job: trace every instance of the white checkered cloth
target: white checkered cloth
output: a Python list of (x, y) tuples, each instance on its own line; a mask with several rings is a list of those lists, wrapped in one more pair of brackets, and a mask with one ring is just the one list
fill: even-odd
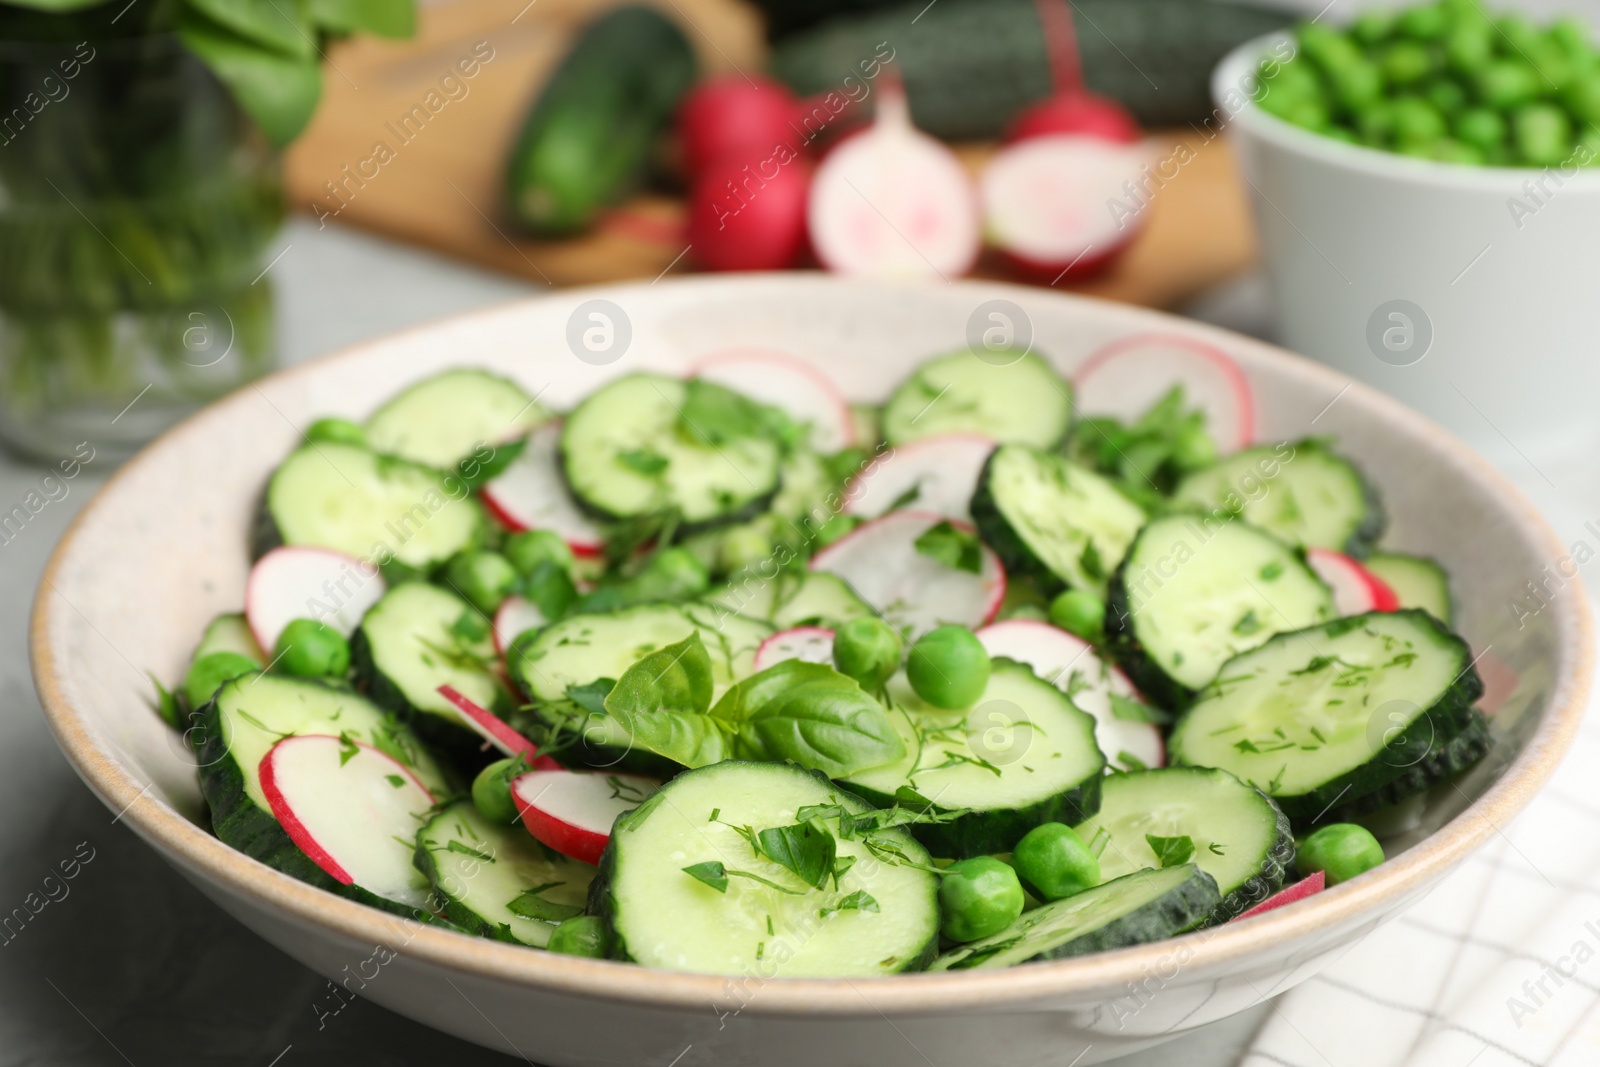
[(1322, 973), (1277, 1000), (1240, 1067), (1592, 1067), (1600, 1065), (1600, 768), (1600, 716), (1592, 704), (1571, 751), (1548, 786), (1490, 844), (1397, 920), (1376, 931)]

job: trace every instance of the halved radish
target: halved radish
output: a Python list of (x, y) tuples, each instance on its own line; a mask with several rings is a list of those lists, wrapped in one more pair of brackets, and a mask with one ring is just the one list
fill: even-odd
[(527, 630), (544, 626), (548, 621), (538, 606), (520, 595), (506, 597), (496, 612), (492, 622), (494, 646), (497, 654), (503, 656), (512, 642)]
[(796, 357), (772, 349), (744, 348), (717, 353), (700, 360), (691, 371), (691, 375), (724, 386), (760, 402), (781, 409), (799, 421), (810, 424), (812, 445), (820, 452), (831, 453), (854, 444), (856, 440), (854, 424), (847, 399), (834, 382), (814, 366)]
[(1130, 421), (1139, 417), (1175, 385), (1183, 386), (1185, 404), (1205, 411), (1207, 429), (1224, 455), (1250, 445), (1255, 433), (1253, 392), (1241, 368), (1225, 353), (1211, 345), (1180, 334), (1144, 333), (1121, 338), (1096, 351), (1073, 376), (1077, 406), (1087, 415), (1115, 416)]
[(808, 205), (809, 233), (816, 256), (829, 271), (858, 275), (955, 277), (970, 270), (981, 246), (977, 201), (967, 172), (950, 148), (913, 128), (903, 89), (885, 80), (879, 87), (875, 125), (840, 142), (823, 160), (814, 175)]
[(481, 494), (486, 506), (505, 526), (514, 531), (537, 529), (549, 530), (564, 539), (577, 556), (598, 557), (604, 550), (604, 535), (581, 511), (573, 500), (561, 476), (558, 455), (561, 426), (560, 422), (548, 422), (532, 431), (523, 450), (505, 470), (483, 487)]
[[(1146, 767), (1160, 767), (1166, 763), (1163, 737), (1157, 725), (1117, 717), (1112, 695), (1144, 703), (1142, 696), (1122, 671), (1100, 659), (1090, 644), (1044, 621), (1013, 619), (985, 626), (975, 633), (991, 657), (1006, 657), (1029, 665), (1039, 677), (1070, 693), (1075, 704), (1096, 719), (1096, 739), (1111, 764), (1121, 770), (1132, 770), (1134, 760)], [(1123, 752), (1134, 759), (1122, 759)]]
[(535, 769), (512, 780), (511, 793), (526, 828), (535, 839), (562, 854), (589, 864), (598, 864), (616, 818), (635, 807), (661, 786), (659, 780), (633, 775), (554, 769)]
[(345, 738), (323, 735), (302, 735), (283, 738), (262, 757), (259, 780), (271, 811), (295, 845), (334, 880), (345, 886), (353, 885), (384, 899), (422, 908), (427, 902), (426, 886), (412, 865), (413, 848), (407, 843), (415, 836), (420, 817), (437, 802), (407, 766), (375, 748)]
[(537, 748), (531, 741), (492, 712), (480, 706), (449, 685), (440, 685), (437, 692), (458, 712), (458, 721), (508, 757), (523, 756), (535, 767), (559, 768), (559, 764), (550, 757), (538, 754)]
[[(982, 545), (980, 569), (977, 574), (951, 567), (917, 551), (914, 542), (932, 526), (948, 520), (941, 514), (902, 509), (866, 523), (816, 554), (810, 562), (810, 569), (831, 573), (847, 582), (855, 592), (897, 626), (910, 628), (913, 638), (946, 623), (976, 628), (993, 618), (1006, 594), (1006, 575), (997, 555)], [(969, 524), (955, 522), (956, 527), (970, 531)]]
[(1318, 871), (1310, 876), (1282, 889), (1265, 900), (1236, 917), (1235, 921), (1258, 915), (1312, 896), (1326, 889), (1326, 878), (1324, 872)]
[(810, 663), (831, 664), (834, 633), (831, 629), (809, 626), (800, 626), (775, 633), (762, 642), (755, 654), (753, 664), (755, 670), (760, 671), (782, 661), (797, 659)]
[(252, 567), (246, 586), (245, 613), (247, 622), (260, 648), (270, 657), (282, 631), (291, 621), (300, 618), (318, 619), (348, 637), (356, 629), (367, 610), (383, 596), (387, 587), (376, 566), (335, 551), (310, 546), (280, 546), (265, 553)]
[(980, 182), (985, 234), (1018, 268), (1049, 280), (1086, 275), (1109, 264), (1141, 230), (1147, 214), (1142, 201), (1129, 195), (1125, 187), (1138, 181), (1150, 154), (1144, 145), (1116, 142), (1082, 134), (1062, 133), (1029, 138), (1001, 149), (984, 167)]
[(1127, 109), (1113, 99), (1088, 92), (1083, 85), (1082, 67), (1070, 2), (1066, 0), (1035, 0), (1053, 83), (1052, 95), (1020, 112), (1012, 121), (1005, 134), (1007, 143), (1032, 138), (1064, 133), (1086, 135), (1113, 142), (1135, 143), (1140, 137), (1138, 123)]
[(845, 494), (844, 512), (871, 519), (882, 515), (915, 490), (915, 496), (905, 506), (970, 522), (970, 504), (983, 466), (997, 444), (995, 440), (977, 434), (950, 434), (925, 438), (888, 450), (876, 458), (853, 479)]
[(1400, 606), (1399, 598), (1393, 589), (1353, 558), (1328, 549), (1314, 547), (1307, 550), (1307, 563), (1332, 590), (1335, 608), (1344, 616), (1357, 615), (1375, 611), (1397, 611)]

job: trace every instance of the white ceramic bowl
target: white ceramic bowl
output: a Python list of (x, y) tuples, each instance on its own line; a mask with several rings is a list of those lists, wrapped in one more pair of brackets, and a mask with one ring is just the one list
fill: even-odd
[[(772, 275), (562, 292), (368, 343), (245, 388), (174, 429), (124, 467), (83, 511), (50, 563), (36, 603), (32, 644), (35, 675), (50, 724), (72, 764), (106, 805), (221, 906), (288, 954), (378, 1003), (443, 1030), (555, 1067), (711, 1065), (923, 1067), (930, 1062), (1013, 1067), (1094, 1063), (1209, 1023), (1293, 986), (1425, 891), (1520, 809), (1553, 769), (1577, 725), (1590, 679), (1590, 625), (1583, 597), (1564, 597), (1516, 629), (1504, 601), (1562, 547), (1514, 489), (1482, 460), (1395, 402), (1364, 387), (1338, 375), (1263, 344), (1153, 312), (1030, 289), (986, 284), (878, 284), (802, 275)], [(1236, 359), (1256, 391), (1260, 437), (1331, 433), (1379, 480), (1393, 514), (1389, 545), (1435, 553), (1455, 575), (1461, 629), (1520, 680), (1495, 719), (1496, 753), (1462, 782), (1429, 798), (1390, 863), (1317, 897), (1257, 918), (1169, 942), (991, 973), (966, 972), (863, 980), (729, 980), (549, 954), (416, 925), (311, 888), (225, 847), (205, 831), (192, 758), (150, 709), (146, 672), (178, 678), (206, 619), (240, 606), (247, 569), (246, 534), (263, 480), (315, 415), (362, 417), (398, 387), (449, 365), (480, 364), (515, 377), (560, 409), (609, 377), (644, 366), (677, 372), (705, 354), (735, 346), (779, 347), (814, 362), (857, 400), (879, 400), (922, 357), (961, 345), (975, 311), (996, 298), (1013, 302), (1031, 324), (1037, 349), (1068, 371), (1105, 343), (1149, 330), (1211, 342)], [(609, 299), (632, 323), (627, 355), (602, 367), (579, 360), (568, 347), (569, 323), (589, 326), (587, 300)]]
[(1276, 34), (1243, 45), (1222, 61), (1212, 79), (1219, 124), (1225, 124), (1248, 183), (1281, 343), (1397, 396), (1503, 463), (1594, 445), (1600, 401), (1600, 362), (1594, 355), (1600, 332), (1600, 254), (1600, 168), (1540, 171), (1441, 164), (1339, 142), (1294, 126), (1245, 101), (1259, 89), (1254, 66), (1287, 38)]

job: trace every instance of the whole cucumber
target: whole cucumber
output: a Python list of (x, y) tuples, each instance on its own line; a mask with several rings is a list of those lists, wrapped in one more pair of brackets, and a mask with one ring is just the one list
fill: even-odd
[[(1022, 108), (1050, 94), (1053, 82), (1035, 0), (913, 0), (866, 14), (842, 16), (784, 38), (775, 45), (771, 70), (801, 95), (830, 92), (859, 96), (858, 78), (846, 79), (885, 42), (893, 48), (893, 64), (903, 79), (915, 123), (929, 134), (953, 140), (994, 138)], [(1238, 43), (1289, 25), (1289, 14), (1212, 0), (1072, 0), (1087, 89), (1120, 100), (1144, 125), (1169, 125), (1202, 120), (1212, 113), (1208, 79), (1217, 62)]]
[(509, 161), (506, 191), (507, 212), (522, 226), (541, 237), (574, 233), (588, 226), (601, 210), (634, 189), (648, 169), (657, 137), (668, 127), (679, 101), (697, 76), (694, 54), (682, 30), (652, 7), (625, 5), (590, 22), (543, 88), (530, 111)]

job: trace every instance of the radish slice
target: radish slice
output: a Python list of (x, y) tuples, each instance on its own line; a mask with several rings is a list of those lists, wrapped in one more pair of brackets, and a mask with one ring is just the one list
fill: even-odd
[(995, 440), (975, 434), (950, 434), (926, 438), (886, 451), (857, 475), (846, 492), (845, 513), (866, 518), (878, 518), (915, 489), (916, 495), (907, 505), (920, 510), (970, 522), (970, 503), (983, 467), (996, 445)]
[(1357, 615), (1375, 611), (1397, 611), (1401, 604), (1393, 589), (1354, 559), (1332, 550), (1314, 547), (1307, 550), (1307, 563), (1332, 590), (1335, 608), (1343, 616)]
[(565, 540), (576, 556), (591, 557), (602, 555), (604, 545), (604, 534), (577, 508), (562, 478), (558, 457), (561, 423), (551, 422), (538, 427), (528, 435), (526, 446), (504, 471), (482, 488), (481, 493), (486, 506), (508, 528), (517, 532), (533, 529), (549, 530)]
[(535, 604), (523, 597), (514, 595), (506, 598), (496, 612), (492, 623), (494, 647), (498, 655), (504, 656), (507, 649), (516, 638), (528, 630), (544, 626), (549, 621)]
[(1026, 139), (1000, 150), (985, 167), (980, 182), (985, 233), (1020, 268), (1050, 279), (1086, 275), (1105, 266), (1140, 232), (1146, 214), (1139, 199), (1128, 195), (1125, 186), (1138, 181), (1149, 154), (1143, 145), (1119, 143), (1081, 134), (1056, 134)]
[(537, 748), (531, 741), (492, 712), (480, 706), (449, 685), (440, 685), (437, 690), (458, 714), (458, 721), (508, 757), (522, 756), (530, 761), (530, 766), (554, 769), (561, 766), (550, 757), (537, 754)]
[(1500, 710), (1514, 693), (1520, 681), (1518, 672), (1507, 662), (1491, 649), (1484, 649), (1476, 658), (1475, 667), (1483, 683), (1484, 691), (1478, 703), (1479, 708), (1485, 715), (1492, 716)]
[(526, 828), (535, 839), (562, 854), (589, 864), (598, 864), (616, 818), (637, 806), (661, 785), (659, 781), (641, 776), (538, 768), (511, 781), (512, 796)]
[[(1160, 729), (1152, 723), (1132, 721), (1116, 717), (1112, 694), (1142, 703), (1143, 697), (1121, 670), (1104, 662), (1096, 655), (1092, 646), (1075, 636), (1040, 620), (1013, 619), (988, 625), (975, 633), (991, 657), (1006, 657), (1029, 665), (1039, 677), (1070, 693), (1075, 704), (1096, 719), (1096, 739), (1111, 765), (1121, 770), (1136, 769), (1135, 762), (1146, 767), (1162, 767), (1165, 763), (1165, 746)], [(1123, 752), (1133, 759), (1124, 760)]]
[[(932, 512), (901, 510), (867, 523), (814, 555), (809, 568), (838, 576), (896, 627), (908, 628), (913, 638), (944, 624), (960, 624), (975, 629), (993, 618), (1005, 596), (1006, 576), (998, 557), (988, 546), (981, 547), (982, 561), (977, 574), (950, 567), (915, 550), (915, 541), (931, 527), (947, 519)], [(971, 530), (968, 524), (956, 523), (962, 529)]]
[(832, 664), (833, 630), (819, 627), (801, 626), (777, 632), (761, 643), (754, 657), (753, 664), (755, 670), (760, 671), (783, 661), (796, 659), (811, 663)]
[(693, 376), (724, 386), (750, 398), (780, 409), (811, 427), (811, 443), (821, 453), (832, 453), (856, 443), (854, 423), (847, 399), (834, 382), (812, 365), (796, 357), (768, 349), (744, 349), (716, 354), (701, 360), (692, 371)]
[(285, 626), (298, 618), (311, 618), (323, 622), (347, 637), (353, 633), (368, 609), (384, 595), (387, 585), (374, 566), (347, 555), (323, 548), (303, 546), (282, 546), (269, 551), (253, 565), (247, 583), (245, 598), (245, 618), (260, 648), (270, 656)]
[(1319, 870), (1310, 876), (1273, 894), (1261, 903), (1237, 916), (1234, 921), (1258, 915), (1312, 896), (1326, 889), (1325, 873)]
[(403, 843), (414, 838), (421, 816), (435, 805), (435, 799), (404, 764), (367, 745), (327, 735), (301, 735), (282, 739), (267, 752), (260, 764), (260, 784), (272, 812), (295, 845), (339, 884), (357, 886), (384, 899), (418, 907), (426, 906), (428, 893), (412, 862), (413, 848)]
[(1200, 408), (1206, 415), (1206, 428), (1224, 455), (1248, 446), (1254, 438), (1254, 402), (1251, 388), (1241, 368), (1220, 349), (1186, 336), (1154, 333), (1127, 336), (1105, 346), (1089, 358), (1073, 377), (1078, 407), (1087, 415), (1113, 416), (1129, 421), (1138, 418), (1175, 385), (1183, 386), (1185, 405)]
[(953, 277), (969, 270), (978, 256), (980, 233), (976, 196), (966, 171), (951, 149), (914, 129), (902, 88), (885, 83), (878, 88), (877, 119), (872, 127), (841, 142), (823, 160), (812, 181), (808, 210), (810, 239), (818, 259), (828, 270), (855, 275)]

